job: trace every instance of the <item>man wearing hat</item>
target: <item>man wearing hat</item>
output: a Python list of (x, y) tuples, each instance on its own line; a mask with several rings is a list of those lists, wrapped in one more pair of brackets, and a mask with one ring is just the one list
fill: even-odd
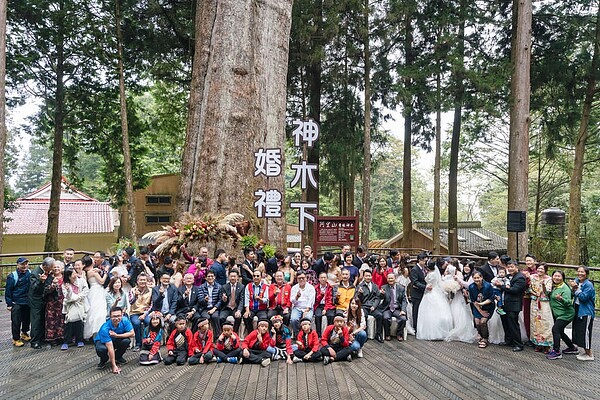
[(17, 347), (22, 347), (25, 341), (29, 341), (31, 339), (28, 334), (30, 323), (30, 310), (28, 296), (31, 272), (28, 268), (28, 264), (29, 260), (24, 257), (19, 257), (16, 262), (17, 268), (7, 277), (6, 282), (5, 297), (7, 304), (7, 308), (11, 313), (11, 319), (12, 337), (13, 345)]
[(271, 359), (271, 355), (267, 350), (271, 343), (271, 337), (269, 333), (269, 321), (266, 319), (261, 319), (258, 323), (257, 329), (249, 333), (242, 342), (242, 354), (243, 360), (247, 363), (256, 364), (260, 364), (264, 367), (270, 365)]
[(30, 276), (30, 282), (28, 295), (29, 297), (30, 315), (31, 327), (31, 347), (35, 349), (41, 349), (41, 343), (45, 333), (45, 308), (44, 289), (52, 284), (53, 278), (52, 271), (56, 262), (54, 258), (48, 257), (43, 260), (42, 264), (34, 269)]

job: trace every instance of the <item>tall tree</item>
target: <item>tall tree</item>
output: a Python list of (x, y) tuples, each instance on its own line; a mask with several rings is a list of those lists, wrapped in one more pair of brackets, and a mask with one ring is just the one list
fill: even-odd
[[(532, 6), (531, 0), (513, 0), (513, 23), (512, 56), (511, 101), (509, 149), (508, 194), (508, 210), (519, 211), (527, 211), (528, 205), (529, 142), (530, 90), (530, 73)], [(517, 257), (527, 255), (528, 241), (527, 231), (509, 235), (508, 242), (508, 254)]]
[(0, 215), (3, 217), (0, 217), (0, 253), (2, 253), (4, 225), (4, 210), (6, 182), (5, 175), (5, 159), (7, 138), (6, 117), (6, 31), (7, 9), (7, 0), (0, 0)]
[(8, 38), (9, 49), (11, 53), (9, 70), (12, 83), (28, 90), (30, 94), (41, 98), (43, 103), (37, 117), (37, 123), (34, 132), (51, 144), (53, 149), (51, 197), (48, 215), (48, 223), (44, 249), (48, 251), (58, 251), (58, 223), (60, 204), (61, 185), (63, 173), (63, 150), (71, 141), (65, 141), (65, 131), (70, 136), (76, 132), (73, 111), (82, 94), (80, 90), (83, 86), (89, 86), (101, 73), (91, 51), (99, 41), (94, 35), (98, 33), (85, 11), (87, 3), (79, 0), (54, 0), (50, 1), (11, 2), (11, 34)]
[(364, 64), (364, 114), (363, 171), (362, 177), (363, 185), (362, 208), (362, 221), (361, 242), (364, 246), (368, 246), (371, 221), (371, 75), (371, 55), (369, 33), (369, 18), (370, 14), (369, 5), (369, 0), (364, 0), (363, 13), (364, 27), (362, 31), (363, 52)]
[(455, 88), (454, 93), (454, 111), (451, 142), (448, 190), (448, 250), (450, 254), (458, 254), (458, 158), (462, 117), (462, 112), (464, 97), (464, 71), (466, 2), (462, 0), (459, 3), (459, 12), (458, 31), (456, 47), (456, 56), (452, 70)]
[(115, 0), (115, 19), (116, 31), (117, 53), (117, 59), (119, 82), (120, 113), (124, 167), (126, 200), (128, 213), (128, 220), (132, 239), (134, 243), (137, 242), (137, 238), (136, 215), (133, 190), (133, 183), (131, 159), (127, 112), (127, 101), (125, 87), (125, 81), (123, 57), (123, 35), (121, 29), (121, 0)]
[[(292, 2), (288, 0), (257, 1), (253, 0), (227, 0), (219, 2), (197, 2), (195, 54), (193, 62), (188, 124), (182, 165), (181, 184), (178, 199), (178, 212), (198, 214), (209, 212), (227, 213), (238, 212), (248, 217), (254, 214), (255, 189), (276, 189), (283, 194), (283, 174), (269, 179), (254, 176), (254, 153), (261, 148), (282, 148), (284, 143), (285, 93)], [(285, 246), (285, 218), (268, 219), (261, 233), (280, 249)]]
[(575, 154), (573, 168), (569, 188), (569, 218), (567, 234), (567, 248), (565, 262), (569, 264), (579, 264), (580, 258), (580, 239), (581, 211), (581, 189), (583, 174), (586, 146), (589, 135), (589, 127), (594, 99), (597, 92), (597, 83), (600, 71), (600, 6), (598, 8), (593, 46), (594, 48), (591, 66), (588, 74), (586, 90), (581, 119), (578, 133), (575, 144)]

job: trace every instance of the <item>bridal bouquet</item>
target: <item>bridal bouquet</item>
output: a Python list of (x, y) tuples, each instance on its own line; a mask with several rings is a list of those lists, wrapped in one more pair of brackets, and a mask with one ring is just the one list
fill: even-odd
[(448, 295), (451, 300), (454, 296), (461, 288), (460, 284), (456, 281), (452, 279), (453, 280), (442, 280), (441, 285), (446, 294)]

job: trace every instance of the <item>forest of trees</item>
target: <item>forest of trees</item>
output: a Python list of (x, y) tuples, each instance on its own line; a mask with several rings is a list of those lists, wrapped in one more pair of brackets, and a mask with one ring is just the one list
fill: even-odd
[[(509, 208), (509, 165), (518, 158), (528, 166), (525, 186), (529, 249), (556, 262), (580, 263), (581, 248), (585, 245), (589, 265), (600, 265), (600, 190), (595, 186), (600, 172), (599, 119), (599, 8), (597, 0), (551, 0), (535, 2), (520, 0), (291, 0), (202, 2), (189, 0), (34, 0), (8, 2), (6, 37), (6, 87), (8, 114), (25, 104), (40, 105), (24, 125), (9, 125), (4, 163), (5, 205), (61, 174), (86, 193), (119, 206), (127, 201), (127, 175), (132, 190), (146, 186), (151, 175), (183, 171), (183, 176), (216, 152), (215, 143), (242, 133), (234, 124), (221, 131), (222, 139), (211, 139), (203, 123), (216, 125), (212, 97), (227, 80), (235, 79), (242, 96), (259, 96), (257, 104), (235, 104), (255, 119), (247, 122), (267, 126), (278, 122), (248, 111), (266, 102), (289, 118), (312, 118), (321, 124), (321, 134), (317, 146), (307, 149), (306, 160), (319, 163), (319, 190), (309, 189), (304, 198), (318, 201), (321, 215), (353, 215), (356, 208), (364, 215), (362, 240), (389, 238), (419, 220), (457, 221), (481, 219), (485, 227), (506, 236), (506, 212)], [(514, 85), (519, 14), (532, 5), (530, 40), (524, 42), (530, 55), (529, 88)], [(569, 240), (540, 238), (540, 214), (547, 207), (558, 207), (567, 212)], [(523, 88), (530, 106), (523, 108), (529, 152), (524, 159), (510, 154), (517, 97)], [(230, 13), (251, 13), (237, 25), (249, 27), (251, 33), (217, 41), (210, 34), (235, 25), (225, 17)], [(212, 59), (226, 55), (228, 44), (251, 60), (249, 69), (228, 68)], [(202, 211), (203, 193), (189, 188), (184, 209)], [(291, 125), (284, 127), (287, 134), (286, 164), (301, 158), (291, 143)], [(303, 198), (298, 188), (289, 189), (290, 174), (285, 175), (285, 203)], [(222, 183), (230, 193), (245, 184), (233, 174)], [(280, 83), (288, 88), (286, 101), (267, 90)], [(263, 68), (287, 72), (287, 76), (262, 77)], [(190, 186), (205, 187), (208, 182), (201, 177), (186, 179)], [(218, 157), (251, 157), (253, 151), (243, 153), (224, 152)], [(267, 53), (268, 39), (279, 40), (275, 52)], [(259, 143), (269, 143), (273, 129), (266, 130)], [(254, 146), (253, 138), (245, 137), (241, 146)], [(287, 211), (287, 221), (294, 221), (299, 214)], [(209, 100), (193, 99), (204, 90)], [(267, 60), (288, 64), (275, 68)], [(256, 87), (268, 79), (268, 88)], [(228, 169), (242, 163), (228, 162)], [(191, 132), (197, 133), (192, 148)]]

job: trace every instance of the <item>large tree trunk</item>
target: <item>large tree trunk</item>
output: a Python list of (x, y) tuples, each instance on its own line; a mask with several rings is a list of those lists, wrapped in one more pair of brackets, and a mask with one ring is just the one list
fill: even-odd
[[(529, 138), (530, 81), (531, 32), (532, 14), (532, 0), (513, 0), (513, 12), (516, 16), (516, 25), (512, 42), (512, 61), (513, 69), (511, 83), (511, 103), (509, 149), (508, 196), (508, 210), (519, 211), (526, 211), (528, 207)], [(510, 233), (508, 237), (508, 254), (514, 257), (521, 257), (527, 255), (528, 243), (528, 236), (526, 231), (521, 233)]]
[[(47, 230), (45, 238), (44, 251), (50, 252), (59, 250), (58, 239), (59, 217), (62, 178), (64, 122), (65, 110), (64, 63), (65, 59), (64, 50), (64, 28), (61, 21), (59, 22), (57, 36), (56, 59), (56, 85), (54, 97), (54, 127), (53, 150), (53, 158), (51, 184), (51, 192), (48, 216)], [(59, 5), (62, 12), (64, 4), (61, 1)]]
[(371, 186), (371, 82), (370, 78), (371, 68), (370, 52), (369, 33), (369, 0), (364, 0), (363, 12), (364, 24), (363, 39), (364, 59), (364, 108), (364, 142), (363, 149), (364, 163), (362, 180), (363, 184), (362, 209), (362, 220), (361, 243), (365, 246), (369, 246), (370, 216), (370, 206), (371, 198), (370, 194)]
[(454, 114), (450, 152), (448, 193), (448, 253), (456, 255), (459, 253), (458, 244), (458, 163), (460, 140), (462, 116), (462, 109), (464, 97), (464, 51), (466, 8), (465, 0), (460, 1), (460, 23), (458, 35), (457, 52), (458, 63), (453, 70), (454, 78), (456, 82), (456, 87), (454, 95)]
[(575, 156), (573, 169), (570, 182), (569, 201), (569, 217), (567, 233), (567, 247), (565, 263), (576, 265), (580, 264), (580, 247), (579, 242), (581, 218), (581, 187), (583, 175), (585, 149), (588, 137), (588, 128), (590, 120), (590, 116), (598, 79), (599, 69), (600, 47), (600, 8), (598, 8), (596, 22), (593, 57), (591, 67), (589, 72), (585, 97), (581, 121), (575, 146)]
[[(250, 218), (256, 215), (254, 205), (256, 188), (275, 189), (284, 192), (284, 173), (272, 178), (254, 177), (254, 153), (260, 148), (284, 148), (286, 77), (292, 0), (225, 0), (218, 2), (197, 2), (195, 55), (193, 65), (188, 123), (182, 167), (182, 182), (179, 195), (179, 214), (190, 212), (194, 214), (239, 212)], [(267, 225), (258, 222), (262, 230), (259, 234), (277, 247), (285, 249), (286, 237), (285, 215), (281, 218), (269, 219)]]
[[(412, 198), (412, 174), (411, 168), (412, 156), (411, 152), (412, 148), (412, 83), (410, 78), (404, 78), (404, 84), (406, 93), (406, 97), (403, 101), (404, 133), (403, 170), (402, 214), (403, 228), (402, 248), (413, 248), (412, 237), (412, 208), (411, 204)], [(406, 66), (409, 70), (414, 60), (412, 24), (412, 16), (409, 12), (405, 17), (405, 38), (404, 47), (406, 58)]]
[(4, 226), (4, 221), (5, 183), (5, 151), (7, 139), (6, 116), (6, 95), (5, 91), (6, 75), (6, 31), (7, 9), (7, 0), (0, 0), (0, 252), (2, 254)]
[(127, 109), (124, 74), (123, 57), (123, 40), (121, 28), (121, 23), (120, 0), (115, 0), (115, 17), (118, 53), (118, 69), (119, 79), (120, 101), (120, 114), (121, 120), (122, 142), (124, 165), (126, 199), (131, 236), (131, 240), (136, 244), (138, 240), (136, 222), (136, 215), (133, 191), (133, 182), (128, 128)]

